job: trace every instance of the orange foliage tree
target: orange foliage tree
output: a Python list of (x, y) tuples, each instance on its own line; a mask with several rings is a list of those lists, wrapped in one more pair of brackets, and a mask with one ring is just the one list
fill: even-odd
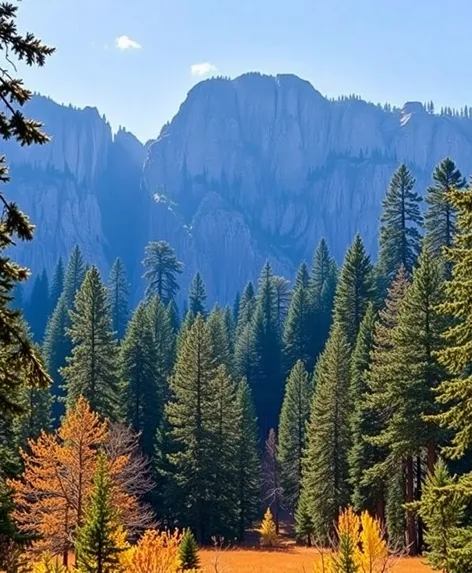
[(24, 470), (21, 479), (10, 480), (15, 508), (13, 516), (20, 531), (32, 536), (31, 552), (37, 555), (47, 552), (63, 556), (63, 564), (67, 567), (69, 554), (74, 551), (76, 532), (83, 523), (84, 511), (90, 496), (99, 451), (104, 450), (115, 490), (113, 498), (122, 515), (123, 525), (131, 530), (151, 524), (151, 512), (140, 506), (139, 496), (153, 486), (146, 474), (146, 461), (137, 454), (138, 437), (127, 429), (111, 428), (94, 413), (85, 398), (79, 398), (74, 408), (69, 408), (57, 433), (53, 434), (42, 433), (38, 439), (29, 442), (29, 452), (22, 451)]

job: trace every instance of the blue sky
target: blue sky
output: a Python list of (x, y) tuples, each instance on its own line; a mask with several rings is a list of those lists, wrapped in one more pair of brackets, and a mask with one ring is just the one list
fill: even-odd
[(28, 86), (60, 102), (94, 106), (107, 116), (115, 130), (121, 124), (144, 140), (157, 136), (162, 125), (175, 114), (189, 89), (207, 74), (219, 74), (233, 77), (249, 71), (269, 73), (294, 73), (308, 80), (322, 93), (329, 96), (357, 93), (366, 99), (400, 105), (409, 100), (434, 100), (436, 105), (472, 105), (472, 41), (469, 34), (472, 17), (472, 0), (346, 0), (22, 0), (18, 25), (35, 33), (48, 43), (57, 47), (57, 52), (42, 70), (29, 70), (24, 74)]

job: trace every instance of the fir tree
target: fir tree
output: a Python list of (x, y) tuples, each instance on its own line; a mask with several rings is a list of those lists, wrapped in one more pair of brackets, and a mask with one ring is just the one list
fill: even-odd
[(334, 317), (345, 334), (349, 344), (353, 345), (369, 302), (374, 298), (374, 290), (373, 271), (369, 256), (366, 254), (361, 237), (357, 235), (344, 260), (336, 290)]
[(67, 267), (64, 280), (64, 284), (63, 295), (65, 299), (67, 309), (69, 310), (73, 308), (75, 297), (83, 282), (85, 277), (85, 263), (82, 254), (78, 245), (76, 245), (71, 254)]
[(302, 460), (305, 447), (305, 429), (309, 416), (312, 393), (311, 383), (302, 361), (299, 360), (292, 369), (285, 388), (285, 395), (281, 411), (279, 427), (279, 446), (278, 450), (280, 470), (280, 478), (285, 504), (293, 511), (297, 506), (302, 470)]
[(310, 367), (313, 359), (312, 336), (312, 308), (309, 287), (309, 282), (310, 278), (306, 264), (302, 263), (297, 274), (294, 291), (285, 325), (284, 336), (284, 352), (285, 366), (289, 372), (299, 359), (308, 367)]
[(306, 500), (316, 533), (319, 537), (325, 539), (329, 535), (340, 508), (345, 507), (349, 501), (347, 457), (349, 446), (349, 418), (350, 412), (349, 389), (350, 348), (341, 325), (335, 321), (325, 349), (321, 356), (316, 369), (316, 383), (307, 432), (307, 445), (303, 462), (302, 483), (302, 495), (307, 496)]
[(59, 258), (54, 270), (52, 280), (50, 286), (49, 305), (49, 309), (52, 313), (56, 307), (60, 297), (63, 291), (64, 285), (64, 267), (62, 258)]
[(411, 272), (419, 254), (421, 237), (418, 229), (422, 224), (422, 218), (419, 205), (421, 201), (420, 196), (414, 191), (415, 179), (404, 163), (402, 164), (394, 174), (390, 183), (389, 189), (383, 202), (383, 212), (381, 218), (379, 253), (379, 266), (384, 277), (392, 279), (401, 265), (409, 272)]
[(379, 511), (377, 498), (379, 494), (371, 484), (367, 485), (363, 482), (364, 472), (377, 461), (375, 448), (366, 440), (366, 436), (375, 435), (379, 428), (379, 422), (374, 413), (366, 405), (366, 398), (368, 391), (367, 377), (370, 364), (370, 359), (374, 343), (374, 333), (376, 317), (374, 307), (370, 303), (362, 321), (356, 343), (352, 356), (351, 365), (350, 396), (353, 412), (351, 418), (351, 425), (352, 443), (349, 453), (349, 466), (350, 482), (353, 489), (352, 496), (352, 505), (356, 511), (368, 510), (372, 514)]
[(309, 497), (306, 491), (302, 490), (298, 500), (295, 516), (295, 532), (298, 539), (306, 542), (309, 547), (312, 545), (312, 540), (315, 533), (315, 529), (312, 518), (309, 505)]
[[(453, 189), (461, 189), (465, 186), (466, 181), (459, 170), (451, 159), (447, 158), (436, 166), (433, 175), (434, 184), (428, 188), (426, 199), (428, 207), (425, 217), (425, 225), (426, 233), (425, 238), (431, 250), (435, 256), (441, 255), (443, 247), (452, 247), (453, 239), (455, 232), (455, 210), (452, 204), (447, 199), (447, 194)], [(447, 270), (450, 277), (450, 267)]]
[(153, 341), (155, 352), (155, 362), (156, 382), (159, 394), (162, 398), (163, 402), (167, 401), (169, 393), (169, 378), (171, 374), (175, 359), (176, 351), (176, 335), (172, 323), (172, 314), (169, 310), (169, 305), (167, 309), (156, 295), (148, 303), (147, 310), (153, 334)]
[(312, 359), (308, 369), (312, 369), (314, 362), (322, 351), (324, 347), (329, 334), (332, 318), (337, 279), (337, 267), (335, 261), (331, 258), (326, 240), (322, 238), (315, 254), (312, 274), (311, 274), (309, 286), (313, 313), (312, 316)]
[(255, 358), (254, 373), (251, 377), (253, 395), (262, 435), (266, 435), (269, 429), (277, 425), (280, 404), (282, 396), (281, 353), (281, 342), (279, 334), (277, 296), (271, 265), (267, 262), (263, 269), (259, 282), (259, 289), (255, 314), (253, 324), (254, 348)]
[(246, 286), (242, 295), (238, 311), (236, 326), (236, 336), (239, 336), (240, 332), (245, 328), (247, 324), (250, 324), (254, 316), (256, 305), (256, 296), (254, 287), (252, 282), (250, 280)]
[(182, 522), (193, 528), (200, 543), (209, 540), (214, 533), (211, 528), (212, 518), (218, 505), (214, 492), (217, 478), (216, 469), (218, 465), (212, 446), (215, 442), (215, 416), (216, 404), (214, 383), (215, 371), (210, 329), (202, 316), (198, 315), (181, 341), (174, 372), (171, 381), (172, 399), (166, 406), (166, 412), (171, 428), (172, 437), (178, 450), (169, 456), (173, 469), (174, 482), (186, 502), (182, 517)]
[(235, 325), (237, 325), (238, 320), (239, 316), (241, 301), (241, 296), (239, 291), (237, 291), (233, 305), (232, 311), (233, 323)]
[(256, 364), (256, 355), (254, 329), (250, 322), (241, 327), (236, 339), (234, 355), (234, 367), (235, 375), (239, 378), (245, 378), (250, 386), (252, 387), (254, 383)]
[(177, 276), (182, 273), (182, 263), (177, 259), (174, 249), (166, 241), (150, 242), (145, 249), (146, 256), (143, 263), (147, 270), (143, 277), (149, 282), (146, 291), (147, 296), (157, 295), (163, 302), (166, 305), (174, 299), (179, 287), (177, 281)]
[(198, 551), (199, 551), (198, 545), (191, 530), (187, 529), (184, 533), (179, 548), (179, 556), (182, 570), (185, 571), (189, 570), (196, 571), (200, 569), (200, 560)]
[(237, 508), (238, 536), (240, 542), (244, 540), (246, 528), (250, 527), (257, 516), (259, 507), (259, 481), (260, 465), (257, 438), (257, 421), (250, 389), (244, 378), (238, 386), (236, 398), (239, 416), (237, 432), (237, 444), (236, 461), (235, 484), (237, 495)]
[(276, 318), (277, 330), (280, 338), (282, 337), (284, 324), (288, 311), (291, 297), (290, 284), (288, 280), (283, 277), (277, 276), (273, 276), (273, 280), (276, 304)]
[(189, 297), (188, 301), (189, 311), (194, 318), (199, 314), (206, 317), (206, 312), (205, 305), (207, 296), (206, 293), (206, 289), (202, 278), (199, 272), (197, 272), (192, 281), (189, 292)]
[(128, 308), (129, 294), (129, 288), (125, 269), (123, 264), (118, 257), (112, 266), (109, 279), (109, 297), (113, 329), (115, 332), (118, 340), (122, 339), (125, 333), (129, 312)]
[(232, 371), (231, 335), (230, 330), (225, 319), (224, 311), (220, 307), (216, 306), (215, 307), (208, 317), (208, 321), (210, 328), (213, 348), (216, 364), (224, 364), (230, 373)]
[(452, 265), (452, 276), (445, 286), (445, 301), (440, 308), (441, 313), (455, 322), (444, 332), (445, 347), (439, 353), (438, 358), (450, 376), (440, 384), (437, 394), (438, 403), (447, 408), (436, 416), (432, 420), (453, 433), (452, 443), (443, 450), (451, 458), (458, 459), (464, 455), (472, 443), (472, 419), (469, 414), (469, 409), (472, 398), (472, 373), (470, 367), (470, 348), (472, 344), (472, 326), (470, 320), (472, 313), (472, 285), (470, 278), (472, 271), (472, 193), (469, 189), (465, 192), (452, 190), (446, 197), (457, 212), (457, 233), (452, 247), (447, 249), (445, 253), (446, 261)]
[(158, 387), (157, 364), (157, 351), (154, 341), (153, 326), (149, 318), (147, 306), (142, 302), (137, 308), (128, 326), (120, 351), (120, 379), (123, 385), (122, 409), (125, 415), (126, 420), (133, 430), (140, 433), (140, 441), (143, 452), (150, 458), (153, 454), (155, 437), (162, 410), (162, 389)]
[(124, 550), (118, 543), (118, 539), (120, 531), (119, 516), (113, 498), (114, 490), (112, 480), (107, 467), (107, 461), (104, 453), (100, 453), (97, 462), (97, 467), (94, 477), (91, 498), (86, 512), (84, 525), (79, 529), (76, 549), (79, 571), (86, 573), (116, 573), (123, 570), (120, 564), (119, 554)]
[(107, 289), (102, 283), (98, 269), (93, 265), (87, 274), (75, 300), (74, 310), (70, 314), (72, 325), (66, 332), (74, 345), (71, 356), (67, 360), (67, 366), (62, 369), (67, 391), (67, 406), (73, 406), (81, 395), (88, 400), (93, 410), (102, 415), (114, 419), (117, 413), (118, 401), (117, 374), (118, 364), (117, 345), (113, 335)]
[(29, 302), (25, 309), (25, 317), (30, 327), (33, 337), (36, 342), (40, 342), (43, 339), (49, 312), (49, 286), (47, 274), (45, 270), (44, 270), (35, 280)]

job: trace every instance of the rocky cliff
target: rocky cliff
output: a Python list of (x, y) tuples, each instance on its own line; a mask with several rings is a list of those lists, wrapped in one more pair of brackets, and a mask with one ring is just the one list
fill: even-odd
[(42, 97), (31, 102), (29, 114), (43, 120), (54, 141), (44, 148), (18, 149), (12, 144), (3, 147), (13, 163), (11, 190), (38, 225), (36, 242), (22, 249), (22, 259), (34, 269), (50, 268), (59, 254), (66, 255), (74, 243), (79, 242), (88, 257), (106, 270), (116, 254), (124, 258), (137, 290), (143, 247), (147, 240), (166, 239), (174, 246), (186, 269), (182, 282), (183, 290), (197, 268), (203, 272), (211, 300), (229, 301), (248, 279), (256, 277), (265, 259), (269, 257), (278, 272), (291, 276), (301, 260), (311, 260), (317, 241), (324, 235), (339, 262), (357, 230), (361, 232), (372, 255), (376, 255), (378, 224), (381, 203), (391, 175), (401, 161), (408, 163), (417, 178), (417, 189), (422, 193), (428, 184), (434, 165), (446, 156), (452, 157), (467, 176), (472, 170), (472, 118), (449, 115), (432, 115), (415, 101), (393, 111), (352, 97), (330, 102), (308, 83), (290, 74), (273, 77), (249, 74), (233, 79), (211, 79), (198, 84), (189, 93), (176, 116), (162, 130), (158, 138), (144, 147), (130, 134), (121, 130), (114, 138), (108, 125), (95, 109), (78, 110), (62, 107)]

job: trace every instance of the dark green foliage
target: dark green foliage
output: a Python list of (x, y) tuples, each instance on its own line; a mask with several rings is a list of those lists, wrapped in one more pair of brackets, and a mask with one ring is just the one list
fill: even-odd
[(122, 409), (127, 422), (136, 432), (140, 432), (140, 442), (143, 452), (150, 457), (153, 453), (155, 436), (162, 412), (162, 389), (158, 385), (157, 365), (158, 365), (157, 349), (154, 343), (154, 333), (147, 306), (142, 302), (137, 308), (128, 326), (125, 337), (120, 348), (120, 380), (123, 386), (122, 391)]
[(309, 285), (312, 309), (312, 344), (311, 361), (307, 366), (311, 370), (315, 362), (325, 345), (331, 327), (338, 272), (335, 261), (331, 258), (327, 244), (325, 240), (321, 239), (315, 254), (312, 272)]
[(276, 318), (277, 330), (280, 338), (282, 338), (285, 320), (287, 315), (290, 303), (291, 294), (289, 281), (283, 277), (279, 276), (273, 276), (273, 280), (276, 304)]
[(253, 284), (250, 280), (246, 286), (242, 295), (239, 307), (237, 321), (237, 337), (243, 328), (251, 322), (254, 316), (256, 305), (256, 296)]
[(295, 532), (298, 539), (304, 542), (309, 546), (311, 546), (313, 537), (315, 533), (315, 529), (310, 511), (308, 495), (306, 490), (301, 490), (295, 515)]
[(88, 400), (92, 409), (103, 416), (115, 419), (119, 403), (118, 392), (118, 353), (117, 344), (112, 331), (111, 320), (107, 289), (103, 284), (97, 268), (93, 265), (87, 273), (75, 300), (74, 310), (70, 311), (72, 326), (66, 330), (73, 344), (73, 348), (71, 356), (67, 358), (67, 366), (62, 369), (67, 391), (67, 405), (72, 407), (81, 395)]
[(309, 284), (310, 278), (306, 264), (302, 263), (297, 274), (294, 291), (285, 325), (283, 341), (284, 343), (284, 355), (285, 367), (289, 373), (292, 368), (299, 359), (307, 366), (312, 365), (313, 355), (313, 346), (312, 342), (313, 334), (312, 330), (313, 326), (313, 315), (312, 300), (310, 295)]
[(237, 511), (238, 537), (240, 541), (244, 540), (246, 528), (250, 527), (258, 515), (260, 486), (259, 480), (260, 466), (257, 437), (257, 421), (250, 389), (244, 378), (238, 386), (236, 398), (239, 416), (236, 437), (237, 444), (236, 463), (236, 470), (234, 478), (237, 498)]
[(172, 323), (172, 306), (165, 307), (163, 303), (155, 295), (148, 303), (148, 312), (153, 334), (154, 346), (156, 363), (155, 367), (157, 379), (156, 380), (158, 390), (163, 401), (167, 400), (169, 393), (169, 378), (175, 361), (176, 351), (176, 335)]
[(421, 238), (418, 229), (422, 224), (422, 218), (419, 205), (421, 201), (420, 196), (414, 191), (415, 179), (404, 163), (402, 164), (393, 175), (390, 185), (383, 203), (383, 211), (381, 219), (379, 250), (379, 266), (384, 277), (388, 279), (393, 278), (401, 265), (410, 273), (415, 265), (420, 248), (420, 242)]
[[(456, 215), (455, 208), (447, 198), (447, 193), (453, 189), (462, 189), (467, 182), (455, 164), (449, 157), (440, 162), (436, 167), (433, 173), (433, 178), (434, 184), (428, 188), (426, 199), (428, 207), (425, 217), (425, 227), (426, 231), (425, 238), (432, 252), (436, 256), (441, 255), (443, 247), (451, 247), (453, 243), (453, 239), (456, 229), (455, 221)], [(448, 277), (450, 276), (450, 263), (447, 267)]]
[(376, 449), (366, 440), (366, 436), (375, 435), (380, 427), (380, 423), (375, 414), (367, 405), (367, 395), (369, 391), (367, 380), (368, 371), (370, 364), (370, 358), (374, 343), (374, 334), (376, 315), (373, 305), (369, 304), (362, 322), (352, 356), (351, 365), (350, 398), (353, 410), (351, 417), (351, 437), (352, 443), (349, 453), (349, 466), (350, 482), (353, 489), (352, 494), (352, 505), (356, 511), (368, 510), (372, 515), (377, 510), (378, 494), (372, 484), (365, 484), (363, 480), (365, 471), (377, 461)]
[(23, 402), (24, 412), (17, 418), (15, 432), (19, 445), (25, 447), (29, 439), (36, 440), (42, 431), (50, 431), (52, 426), (52, 396), (49, 388), (44, 389), (30, 388), (26, 387), (23, 391)]
[(254, 334), (254, 330), (250, 321), (240, 328), (236, 339), (234, 357), (234, 365), (235, 375), (239, 378), (245, 378), (250, 386), (253, 386), (256, 364), (255, 339)]
[(143, 263), (147, 270), (143, 277), (149, 282), (146, 291), (147, 296), (157, 295), (166, 305), (174, 299), (179, 287), (177, 281), (177, 276), (182, 273), (182, 263), (177, 259), (174, 249), (166, 241), (150, 242), (145, 249), (146, 256)]
[(43, 338), (49, 313), (49, 286), (47, 274), (44, 269), (43, 272), (35, 279), (32, 292), (28, 303), (25, 308), (25, 317), (30, 327), (33, 338), (36, 342), (41, 342)]
[(67, 356), (70, 351), (70, 342), (66, 334), (66, 330), (69, 325), (69, 316), (65, 297), (61, 296), (51, 317), (47, 326), (43, 350), (46, 365), (53, 381), (51, 389), (51, 393), (53, 398), (52, 415), (55, 427), (59, 426), (59, 421), (63, 414), (65, 409), (64, 404), (65, 393), (63, 387), (64, 381), (60, 370), (65, 366)]
[(189, 312), (194, 318), (199, 314), (206, 317), (206, 312), (205, 305), (207, 296), (206, 293), (206, 289), (202, 278), (199, 272), (197, 272), (192, 281), (189, 292), (188, 303)]
[(232, 313), (233, 321), (234, 324), (237, 325), (239, 314), (241, 302), (241, 296), (239, 290), (236, 294), (235, 299), (233, 305)]
[(52, 280), (50, 285), (49, 306), (50, 312), (54, 311), (64, 288), (64, 267), (62, 258), (59, 258), (54, 270)]
[(282, 356), (278, 320), (278, 298), (274, 278), (270, 264), (266, 263), (262, 271), (259, 281), (259, 288), (256, 309), (253, 321), (254, 353), (255, 357), (254, 373), (250, 378), (255, 405), (261, 431), (261, 435), (266, 435), (270, 428), (277, 426), (279, 410), (282, 397), (282, 386), (283, 380), (281, 370), (281, 362)]
[(80, 248), (76, 244), (72, 252), (68, 263), (64, 280), (64, 286), (63, 293), (68, 311), (73, 308), (75, 297), (83, 282), (85, 277), (85, 263)]
[(346, 336), (348, 344), (353, 345), (369, 302), (373, 300), (375, 294), (373, 274), (373, 270), (370, 259), (365, 250), (361, 237), (357, 234), (354, 241), (347, 253), (339, 277), (336, 291), (334, 317)]
[(184, 533), (179, 549), (179, 555), (181, 563), (181, 567), (183, 571), (190, 570), (198, 570), (200, 566), (199, 547), (191, 530), (187, 529)]
[(305, 430), (309, 416), (312, 393), (312, 386), (303, 362), (299, 360), (295, 365), (290, 373), (285, 389), (285, 394), (281, 411), (278, 436), (279, 436), (279, 445), (278, 450), (280, 470), (280, 480), (283, 491), (283, 498), (286, 506), (293, 512), (297, 506), (302, 472), (302, 458), (306, 445)]
[(302, 496), (306, 496), (304, 501), (307, 505), (317, 537), (327, 539), (340, 508), (345, 507), (349, 500), (347, 456), (350, 444), (349, 433), (350, 402), (349, 395), (350, 348), (343, 329), (336, 321), (333, 326), (325, 349), (321, 356), (316, 369), (316, 383), (307, 432), (307, 445), (303, 462), (302, 483)]
[(404, 505), (405, 503), (405, 478), (402, 466), (395, 467), (386, 480), (386, 507), (385, 512), (386, 516), (386, 528), (390, 543), (394, 548), (401, 549), (405, 548), (405, 530), (406, 526)]
[(109, 472), (105, 455), (101, 452), (98, 457), (97, 468), (94, 476), (92, 493), (85, 515), (85, 522), (78, 532), (76, 545), (77, 557), (79, 571), (86, 573), (116, 573), (121, 571), (119, 556), (123, 549), (118, 545), (117, 536), (119, 529), (119, 516), (115, 507), (113, 497), (113, 484)]
[(121, 260), (117, 258), (112, 266), (109, 279), (109, 297), (112, 321), (112, 326), (118, 340), (122, 339), (125, 333), (129, 312), (129, 287), (125, 269)]
[(208, 321), (211, 333), (212, 345), (216, 364), (222, 364), (226, 366), (228, 372), (232, 372), (232, 368), (233, 358), (231, 348), (231, 332), (226, 320), (224, 311), (220, 307), (216, 306), (215, 307), (208, 317)]

